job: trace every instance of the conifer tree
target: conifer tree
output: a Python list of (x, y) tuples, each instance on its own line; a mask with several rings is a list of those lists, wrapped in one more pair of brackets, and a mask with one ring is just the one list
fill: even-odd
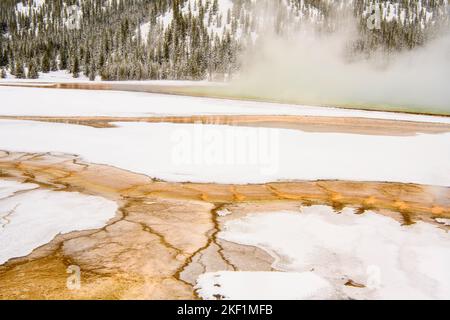
[[(21, 1), (31, 5), (30, 13), (17, 11), (18, 0), (2, 0), (0, 4), (0, 68), (5, 67), (11, 74), (22, 73), (16, 61), (22, 61), (27, 67), (32, 59), (36, 70), (46, 72), (60, 70), (67, 70), (76, 76), (82, 71), (91, 78), (93, 73), (101, 75), (102, 79), (195, 79), (203, 77), (218, 78), (237, 72), (240, 68), (238, 56), (244, 51), (252, 51), (255, 47), (254, 34), (261, 36), (275, 32), (283, 36), (305, 24), (313, 23), (318, 32), (334, 32), (335, 19), (342, 12), (353, 14), (357, 32), (349, 45), (350, 56), (358, 54), (368, 55), (380, 49), (388, 53), (413, 49), (436, 37), (439, 30), (450, 30), (449, 5), (445, 0), (423, 0), (420, 7), (417, 1), (403, 0), (382, 1), (376, 0), (339, 1), (317, 0), (269, 0), (265, 1), (233, 0), (231, 8), (223, 8), (220, 0), (129, 0), (125, 1), (85, 0), (81, 1), (71, 0), (39, 1)], [(381, 11), (393, 16), (388, 19), (383, 17), (380, 30), (367, 30), (368, 6), (376, 4)], [(67, 23), (67, 5), (81, 5), (82, 17), (77, 29), (69, 29)], [(266, 20), (266, 16), (276, 17)]]
[(66, 70), (68, 67), (68, 62), (67, 53), (64, 47), (63, 47), (60, 52), (59, 60), (59, 68), (62, 70)]
[(55, 58), (53, 56), (52, 59), (50, 61), (50, 70), (53, 71), (58, 71), (58, 64)]
[(90, 81), (94, 81), (96, 77), (97, 73), (96, 67), (93, 60), (91, 62), (90, 68), (89, 79)]
[(219, 5), (218, 0), (214, 0), (213, 3), (212, 8), (212, 12), (215, 16), (216, 15), (219, 9)]
[(79, 77), (80, 69), (79, 64), (79, 60), (77, 55), (76, 54), (74, 60), (71, 73), (73, 74), (73, 78), (77, 78)]
[(50, 58), (48, 52), (46, 52), (42, 58), (41, 69), (43, 73), (47, 73), (50, 72)]
[(25, 78), (25, 72), (23, 64), (21, 62), (17, 61), (16, 63), (15, 70), (14, 69), (16, 78), (21, 79)]
[(37, 68), (33, 60), (29, 62), (28, 69), (28, 73), (27, 77), (30, 79), (35, 79), (39, 78), (39, 74), (38, 73)]

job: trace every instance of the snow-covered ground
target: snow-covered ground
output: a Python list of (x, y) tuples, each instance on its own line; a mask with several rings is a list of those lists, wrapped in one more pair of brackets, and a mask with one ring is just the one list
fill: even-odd
[(436, 218), (435, 220), (439, 223), (440, 223), (446, 226), (450, 226), (450, 219), (440, 218)]
[[(144, 117), (174, 115), (180, 116), (199, 115), (295, 115), (304, 116), (355, 117), (378, 119), (398, 120), (422, 122), (450, 123), (450, 117), (444, 117), (384, 112), (344, 109), (257, 102), (182, 96), (131, 92), (83, 90), (64, 90), (39, 88), (7, 87), (0, 87), (0, 116), (106, 116), (129, 117)], [(137, 82), (139, 83), (179, 85), (179, 82)]]
[(227, 299), (244, 300), (298, 300), (326, 298), (333, 298), (334, 291), (330, 283), (321, 277), (311, 272), (236, 272), (222, 271), (220, 272), (203, 274), (198, 278), (197, 283), (198, 294), (204, 299), (208, 300), (212, 300), (219, 296)]
[[(256, 246), (266, 251), (276, 259), (273, 266), (276, 270), (288, 272), (282, 277), (277, 273), (228, 272), (208, 273), (201, 276), (198, 281), (198, 292), (202, 297), (210, 299), (219, 294), (232, 299), (250, 299), (256, 297), (269, 300), (276, 297), (289, 298), (417, 299), (450, 299), (450, 234), (430, 224), (419, 222), (410, 226), (402, 226), (393, 219), (369, 211), (362, 215), (355, 215), (351, 209), (346, 209), (340, 214), (334, 213), (332, 208), (324, 206), (313, 206), (303, 208), (302, 212), (273, 212), (253, 214), (240, 219), (228, 221), (218, 237), (225, 240), (245, 245)], [(348, 286), (351, 282), (355, 286)]]
[(4, 83), (10, 85), (14, 84), (19, 85), (24, 85), (30, 83), (80, 83), (94, 83), (117, 84), (135, 84), (139, 85), (146, 84), (162, 85), (167, 86), (181, 86), (186, 85), (219, 86), (225, 84), (222, 82), (215, 82), (204, 80), (195, 81), (187, 80), (135, 80), (113, 81), (102, 81), (98, 75), (95, 81), (92, 81), (81, 72), (78, 78), (74, 78), (73, 75), (65, 70), (60, 70), (58, 71), (51, 71), (47, 73), (39, 72), (39, 79), (18, 79), (7, 71), (7, 77), (4, 79), (0, 79), (0, 84)]
[(12, 258), (26, 256), (35, 249), (49, 242), (57, 235), (77, 231), (101, 228), (114, 216), (117, 209), (117, 203), (100, 197), (84, 195), (76, 192), (59, 192), (48, 190), (37, 190), (38, 185), (4, 180), (0, 180), (0, 265)]
[(82, 74), (80, 74), (78, 78), (74, 78), (73, 75), (64, 70), (58, 71), (52, 71), (47, 73), (39, 72), (39, 79), (17, 79), (13, 74), (12, 76), (8, 71), (6, 79), (0, 79), (0, 83), (15, 83), (19, 84), (30, 83), (49, 82), (53, 83), (62, 82), (66, 83), (71, 82), (90, 82), (89, 78)]
[(21, 191), (30, 190), (38, 188), (38, 185), (29, 183), (24, 183), (20, 184), (15, 181), (7, 180), (0, 180), (0, 200), (4, 199), (13, 195), (17, 192)]
[(385, 181), (450, 186), (450, 133), (440, 134), (419, 134), (415, 136), (381, 136), (335, 133), (315, 133), (296, 130), (211, 125), (157, 123), (115, 123), (116, 128), (95, 128), (79, 125), (11, 120), (0, 120), (0, 150), (28, 152), (61, 152), (79, 155), (87, 161), (95, 163), (106, 164), (169, 181), (180, 181), (231, 183), (261, 183), (279, 180), (306, 180), (331, 179), (365, 181)]

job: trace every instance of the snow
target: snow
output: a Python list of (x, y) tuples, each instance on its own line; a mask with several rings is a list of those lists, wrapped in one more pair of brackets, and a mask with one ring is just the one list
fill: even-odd
[[(38, 15), (42, 11), (42, 7), (45, 3), (45, 0), (32, 0), (30, 3), (23, 1), (16, 3), (16, 16), (22, 15), (27, 16)], [(77, 28), (79, 23), (78, 19), (81, 19), (83, 13), (81, 7), (76, 3), (72, 5), (68, 5), (67, 3), (63, 3), (63, 8), (61, 9), (64, 16), (66, 11), (74, 20), (63, 18), (63, 22), (67, 27), (72, 28)], [(47, 16), (44, 16), (43, 20), (45, 25), (47, 25), (48, 19), (54, 19)], [(35, 23), (32, 20), (31, 23)]]
[(446, 226), (450, 226), (450, 219), (442, 218), (436, 218), (435, 220), (439, 223), (440, 223)]
[(45, 0), (33, 0), (30, 7), (27, 3), (21, 2), (17, 3), (16, 8), (16, 12), (19, 13), (23, 14), (27, 16), (30, 15), (30, 8), (32, 12), (37, 12), (39, 11), (41, 6), (45, 3)]
[[(42, 85), (42, 84), (47, 83), (88, 83), (93, 82), (81, 72), (78, 78), (74, 78), (73, 75), (65, 70), (61, 70), (57, 71), (51, 71), (47, 73), (39, 72), (39, 78), (35, 79), (19, 79), (7, 71), (7, 79), (0, 79), (0, 84), (5, 83), (9, 85), (22, 85), (34, 84), (38, 83)], [(100, 78), (98, 75), (95, 82), (99, 82)], [(25, 68), (27, 73), (27, 68)]]
[[(227, 25), (226, 21), (227, 13), (229, 9), (233, 9), (233, 0), (218, 0), (218, 12), (214, 16), (211, 26), (208, 26), (209, 15), (210, 10), (208, 10), (203, 14), (205, 15), (203, 23), (207, 26), (208, 32), (213, 40), (216, 35), (221, 37), (223, 33), (223, 27), (218, 28), (216, 25), (217, 18), (221, 16), (222, 18), (222, 26), (225, 26), (227, 30), (231, 30), (231, 23)], [(162, 15), (163, 16), (158, 17), (157, 22), (166, 30), (173, 21), (173, 10), (169, 8), (169, 10)], [(191, 8), (191, 12), (194, 17), (199, 17), (199, 9), (197, 5), (197, 10), (194, 10), (195, 6), (194, 5), (195, 0), (187, 0), (184, 5), (181, 9), (181, 13), (185, 15), (189, 14), (189, 7)], [(146, 41), (147, 38), (150, 31), (150, 24), (147, 22), (140, 25), (141, 31), (142, 41)]]
[(145, 43), (147, 42), (148, 36), (150, 32), (151, 24), (150, 22), (145, 22), (147, 23), (142, 23), (139, 27), (135, 32), (136, 32), (136, 35), (139, 31), (141, 34), (141, 40), (144, 44)]
[[(395, 20), (402, 24), (413, 23), (416, 19), (421, 22), (421, 27), (425, 29), (425, 23), (428, 23), (433, 17), (433, 11), (428, 11), (426, 6), (423, 6), (422, 1), (418, 0), (416, 10), (412, 9), (408, 10), (409, 18), (407, 21), (406, 17), (406, 13), (407, 9), (405, 7), (401, 6), (399, 2), (388, 1), (379, 3), (381, 6), (381, 12), (377, 13), (381, 19), (390, 22)], [(368, 4), (365, 9), (363, 14), (366, 16), (373, 13), (372, 10), (379, 10), (378, 7), (375, 7), (375, 3), (371, 4)], [(448, 4), (444, 2), (443, 4), (447, 6)]]
[[(239, 11), (233, 0), (218, 0), (218, 10), (216, 14), (212, 14), (209, 8), (204, 13), (203, 23), (207, 28), (211, 41), (217, 37), (222, 38), (225, 32), (229, 32), (233, 35), (235, 39), (241, 39), (245, 43), (247, 35), (254, 44), (260, 34), (273, 33), (272, 26), (276, 26), (276, 14), (273, 12), (283, 12), (288, 17), (282, 27), (289, 29), (293, 32), (297, 30), (302, 20), (308, 20), (319, 23), (323, 22), (323, 13), (314, 6), (290, 0), (274, 4), (273, 2), (269, 1), (264, 2), (252, 0), (243, 5), (241, 3)], [(151, 30), (152, 25), (148, 22), (143, 23), (135, 30), (136, 36), (140, 28), (142, 42), (147, 42), (148, 36), (151, 32), (157, 33), (161, 33), (169, 27), (173, 20), (173, 11), (170, 7), (166, 12), (157, 18), (154, 30)], [(181, 9), (181, 13), (185, 15), (189, 15), (189, 7), (191, 8), (191, 12), (194, 17), (199, 17), (199, 7), (194, 5), (197, 0), (186, 0)], [(232, 14), (230, 23), (227, 23), (227, 17), (229, 9)], [(243, 20), (249, 18), (247, 27), (245, 26)], [(301, 10), (297, 12), (296, 5), (301, 5)], [(233, 28), (233, 18), (236, 23), (235, 31)], [(251, 30), (253, 26), (256, 30)], [(343, 4), (340, 9), (343, 10)]]
[[(85, 75), (81, 73), (78, 78), (74, 78), (72, 74), (64, 70), (60, 70), (58, 71), (53, 71), (46, 73), (39, 72), (39, 78), (37, 79), (25, 79), (21, 81), (26, 82), (77, 82), (75, 83), (82, 82), (88, 82), (89, 78), (85, 76)], [(17, 82), (19, 82), (22, 80), (17, 79), (13, 79)]]
[[(332, 284), (333, 297), (359, 299), (450, 299), (450, 236), (448, 232), (429, 224), (421, 222), (408, 226), (402, 226), (393, 219), (371, 212), (356, 216), (351, 209), (346, 209), (340, 214), (334, 213), (332, 208), (324, 206), (312, 206), (303, 208), (302, 212), (272, 212), (253, 214), (240, 219), (227, 221), (224, 230), (217, 235), (221, 239), (240, 244), (259, 247), (276, 258), (272, 266), (275, 270), (289, 272), (295, 284), (295, 272), (310, 272)], [(254, 277), (243, 273), (237, 275), (220, 277), (219, 282), (224, 288), (224, 292), (235, 298), (237, 282), (253, 281)], [(206, 276), (199, 278), (200, 287), (205, 287), (205, 297), (210, 297), (214, 278)], [(295, 296), (296, 286), (280, 285), (279, 292), (272, 294), (289, 295), (289, 290)], [(261, 281), (259, 286), (255, 285), (252, 292), (243, 292), (249, 298), (260, 290), (265, 291), (265, 281)], [(350, 280), (363, 286), (359, 288), (344, 285)], [(214, 290), (220, 292), (221, 288)], [(330, 297), (326, 295), (321, 298)]]
[(227, 209), (221, 209), (223, 210), (219, 210), (216, 212), (218, 216), (223, 217), (231, 214), (231, 212)]
[[(118, 205), (114, 202), (100, 197), (84, 195), (76, 192), (60, 192), (39, 189), (20, 193), (11, 197), (0, 199), (0, 265), (12, 258), (25, 256), (29, 254), (35, 249), (49, 242), (57, 235), (77, 231), (101, 228), (114, 216)], [(12, 194), (19, 190), (26, 190), (37, 186), (32, 184), (23, 184), (16, 182), (0, 180), (1, 191), (5, 194)]]
[[(365, 118), (439, 123), (450, 123), (450, 117), (444, 117), (385, 112), (346, 109), (258, 102), (207, 98), (133, 92), (85, 90), (69, 90), (39, 88), (5, 87), (0, 87), (0, 96), (2, 100), (0, 107), (0, 115), (5, 116), (105, 116), (132, 117), (208, 115), (285, 115)], [(136, 84), (172, 85), (174, 86), (187, 84), (175, 81), (169, 82), (158, 81), (154, 82), (136, 82)], [(132, 85), (134, 82), (125, 82)]]
[(236, 272), (222, 271), (220, 272), (203, 274), (198, 278), (196, 289), (200, 297), (207, 300), (212, 300), (219, 296), (223, 299), (242, 300), (299, 300), (319, 298), (332, 298), (331, 286), (326, 280), (311, 272), (294, 273), (284, 272)]
[(440, 134), (421, 134), (414, 136), (381, 136), (335, 133), (313, 133), (296, 130), (210, 125), (161, 123), (113, 123), (118, 127), (110, 128), (95, 128), (78, 125), (12, 120), (0, 120), (0, 150), (27, 152), (59, 152), (79, 155), (88, 162), (109, 165), (168, 181), (184, 182), (188, 181), (244, 184), (270, 182), (280, 180), (306, 180), (333, 179), (355, 181), (385, 181), (450, 186), (450, 133)]
[(29, 183), (18, 183), (14, 181), (8, 180), (0, 180), (0, 200), (9, 197), (13, 195), (17, 192), (34, 189), (38, 188), (39, 186), (35, 184)]
[(216, 82), (205, 80), (134, 80), (112, 81), (103, 81), (99, 75), (93, 82), (81, 72), (78, 78), (74, 78), (72, 73), (71, 73), (66, 70), (51, 71), (47, 73), (39, 72), (39, 79), (18, 79), (7, 70), (7, 79), (0, 79), (0, 84), (8, 84), (8, 86), (17, 86), (17, 87), (29, 85), (41, 84), (68, 83), (93, 83), (116, 84), (156, 85), (173, 86), (185, 86), (189, 85), (193, 86), (197, 85), (206, 86), (221, 86), (225, 84), (222, 82)]

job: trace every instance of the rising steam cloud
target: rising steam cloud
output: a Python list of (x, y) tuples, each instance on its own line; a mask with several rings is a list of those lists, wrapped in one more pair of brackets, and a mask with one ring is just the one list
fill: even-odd
[(273, 37), (264, 40), (260, 46), (243, 59), (243, 71), (240, 77), (230, 85), (235, 94), (248, 97), (317, 105), (341, 106), (370, 108), (375, 106), (390, 110), (403, 110), (426, 113), (450, 114), (450, 38), (448, 34), (428, 43), (423, 47), (389, 56), (375, 54), (370, 58), (349, 61), (345, 55), (345, 49), (353, 33), (348, 31), (319, 36), (313, 32), (303, 32), (288, 38)]

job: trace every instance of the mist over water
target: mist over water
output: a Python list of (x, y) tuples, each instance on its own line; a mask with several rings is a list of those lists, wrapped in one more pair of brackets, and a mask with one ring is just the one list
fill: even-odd
[(243, 58), (243, 71), (238, 78), (231, 83), (233, 94), (240, 96), (316, 105), (357, 107), (362, 108), (378, 108), (388, 110), (400, 110), (425, 113), (437, 113), (450, 115), (450, 38), (449, 33), (429, 42), (426, 46), (395, 54), (375, 53), (369, 57), (356, 57), (349, 59), (347, 47), (352, 36), (352, 31), (344, 31), (328, 34), (303, 31), (291, 37), (266, 37), (252, 52), (248, 52)]

